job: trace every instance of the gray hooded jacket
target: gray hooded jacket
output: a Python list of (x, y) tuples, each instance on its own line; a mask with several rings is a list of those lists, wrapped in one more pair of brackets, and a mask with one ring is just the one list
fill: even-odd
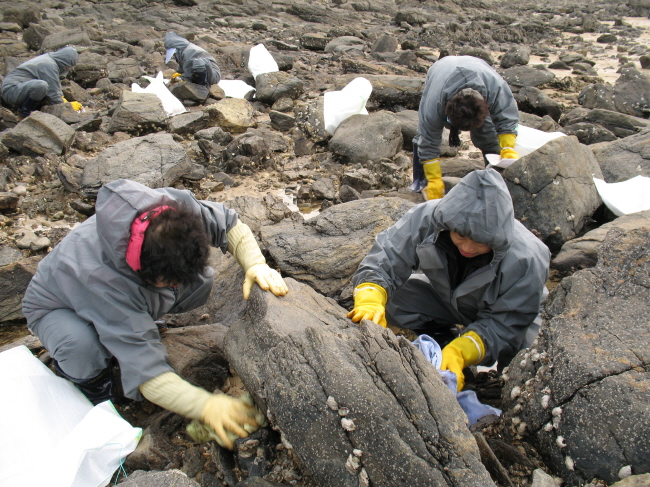
[(117, 180), (102, 187), (98, 194), (95, 214), (71, 232), (39, 263), (38, 270), (27, 288), (23, 301), (23, 312), (30, 326), (53, 309), (72, 309), (77, 315), (93, 324), (101, 342), (119, 362), (125, 396), (141, 400), (138, 388), (142, 383), (172, 369), (167, 363), (167, 352), (160, 339), (155, 321), (167, 313), (181, 313), (195, 308), (207, 302), (213, 281), (213, 270), (207, 267), (194, 284), (176, 288), (157, 288), (142, 281), (126, 262), (126, 253), (132, 221), (141, 213), (170, 200), (184, 201), (202, 218), (211, 246), (227, 251), (227, 233), (237, 222), (237, 213), (219, 203), (197, 200), (189, 191), (170, 188), (152, 189), (130, 180)]
[[(447, 314), (455, 315), (458, 324), (466, 325), (466, 331), (475, 331), (483, 340), (486, 347), (486, 355), (482, 363), (492, 365), (502, 352), (513, 355), (521, 348), (527, 328), (538, 314), (549, 272), (550, 253), (547, 247), (519, 222), (515, 220), (511, 197), (501, 176), (493, 169), (473, 171), (463, 178), (444, 198), (420, 204), (410, 210), (394, 225), (378, 235), (370, 252), (363, 260), (353, 278), (354, 287), (367, 281), (385, 287), (390, 299), (396, 289), (403, 285), (414, 271), (420, 269), (429, 280), (435, 293), (439, 298), (437, 303), (432, 303), (431, 316), (436, 314), (435, 307), (443, 306)], [(442, 231), (453, 231), (492, 248), (493, 258), (490, 264), (478, 269), (452, 290), (449, 282), (446, 253), (435, 242)]]
[(5, 78), (2, 84), (2, 96), (7, 104), (15, 106), (23, 102), (30, 95), (21, 89), (21, 84), (33, 80), (42, 80), (48, 83), (48, 91), (43, 101), (53, 105), (63, 103), (63, 97), (59, 76), (71, 67), (76, 65), (78, 60), (78, 53), (74, 47), (65, 47), (55, 52), (43, 54), (21, 64), (9, 73)]
[(515, 99), (506, 81), (483, 60), (472, 56), (446, 56), (433, 64), (427, 74), (425, 86), (419, 107), (419, 134), (414, 140), (418, 145), (418, 152), (421, 162), (439, 157), (442, 133), (447, 119), (445, 112), (446, 102), (461, 89), (471, 88), (479, 92), (487, 102), (491, 119), (495, 126), (497, 134), (516, 133), (516, 128), (519, 121), (519, 113)]
[(178, 72), (182, 74), (182, 78), (187, 81), (191, 81), (195, 73), (207, 72), (207, 80), (211, 85), (219, 83), (221, 79), (220, 69), (215, 59), (206, 51), (200, 47), (190, 42), (174, 32), (169, 32), (165, 35), (164, 42), (165, 49), (175, 48), (176, 51), (174, 55), (179, 65)]

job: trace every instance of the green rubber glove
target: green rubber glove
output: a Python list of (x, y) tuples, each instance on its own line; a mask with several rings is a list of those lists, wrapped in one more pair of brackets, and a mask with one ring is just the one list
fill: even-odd
[(354, 308), (346, 315), (354, 322), (359, 322), (364, 319), (370, 320), (385, 328), (388, 326), (385, 317), (385, 305), (387, 301), (387, 292), (383, 287), (373, 283), (362, 283), (357, 286), (354, 291)]
[(455, 373), (457, 378), (457, 391), (460, 392), (464, 386), (464, 378), (463, 369), (471, 365), (475, 365), (481, 362), (485, 355), (485, 346), (481, 338), (475, 332), (470, 331), (453, 340), (443, 348), (442, 355), (441, 370), (449, 370)]
[(427, 186), (423, 192), (426, 200), (439, 199), (443, 197), (445, 188), (442, 179), (442, 175), (440, 165), (440, 158), (434, 159), (422, 162), (422, 164), (425, 176), (428, 182)]

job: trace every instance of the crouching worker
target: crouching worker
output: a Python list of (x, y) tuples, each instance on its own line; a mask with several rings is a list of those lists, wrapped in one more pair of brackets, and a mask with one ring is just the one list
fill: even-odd
[[(463, 369), (471, 365), (491, 365), (498, 360), (500, 366), (505, 366), (519, 350), (530, 344), (538, 328), (532, 324), (539, 312), (549, 272), (550, 252), (543, 243), (515, 219), (511, 197), (501, 176), (493, 169), (473, 171), (466, 176), (442, 199), (430, 201), (415, 206), (391, 227), (378, 235), (368, 255), (364, 258), (354, 276), (354, 308), (348, 315), (355, 323), (366, 318), (384, 327), (388, 324), (436, 337), (442, 347), (442, 368), (456, 373), (459, 392), (464, 386)], [(463, 326), (462, 336), (454, 338), (457, 325)]]
[(249, 227), (239, 221), (236, 213), (219, 203), (197, 200), (189, 191), (170, 188), (152, 189), (130, 180), (117, 180), (102, 187), (98, 194), (95, 215), (73, 230), (41, 261), (23, 299), (23, 311), (30, 329), (50, 353), (56, 370), (74, 383), (94, 404), (116, 398), (110, 365), (114, 358), (120, 366), (124, 396), (139, 401), (143, 397), (164, 408), (210, 426), (221, 440), (222, 445), (232, 448), (233, 443), (228, 431), (244, 438), (248, 433), (244, 430), (257, 427), (254, 406), (223, 394), (212, 394), (185, 381), (172, 370), (155, 321), (167, 313), (180, 313), (199, 307), (207, 301), (213, 284), (213, 270), (207, 265), (210, 245), (231, 252), (245, 272), (243, 296), (247, 300), (254, 282), (277, 295), (285, 295), (288, 289), (281, 275), (267, 265)]
[[(39, 109), (46, 104), (55, 105), (67, 102), (63, 96), (60, 79), (65, 77), (73, 66), (77, 65), (78, 53), (74, 47), (65, 47), (57, 51), (40, 55), (21, 64), (7, 74), (2, 84), (2, 99), (10, 106), (18, 108), (20, 117), (27, 117), (31, 112)], [(80, 110), (83, 106), (74, 100), (71, 104), (74, 110)]]
[(164, 40), (164, 46), (166, 50), (166, 56), (165, 63), (168, 63), (173, 57), (179, 65), (177, 72), (172, 75), (173, 79), (180, 77), (182, 80), (191, 82), (205, 86), (209, 89), (212, 84), (218, 84), (221, 79), (220, 69), (215, 59), (204, 49), (194, 44), (172, 31), (166, 34)]
[(484, 154), (499, 154), (504, 158), (518, 159), (518, 155), (515, 150), (516, 130), (519, 120), (519, 114), (517, 104), (507, 82), (483, 60), (472, 56), (446, 56), (432, 65), (427, 74), (419, 109), (418, 134), (414, 137), (413, 182), (411, 189), (419, 192), (422, 188), (426, 200), (442, 198), (445, 192), (439, 161), (442, 134), (445, 127), (450, 129), (449, 146), (460, 146), (459, 131), (469, 131), (473, 143)]

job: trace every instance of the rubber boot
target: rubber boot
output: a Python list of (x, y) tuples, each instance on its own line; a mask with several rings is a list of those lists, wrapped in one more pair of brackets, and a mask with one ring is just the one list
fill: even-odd
[(22, 104), (19, 110), (19, 114), (21, 118), (25, 118), (31, 114), (34, 111), (39, 109), (41, 105), (41, 100), (35, 100), (28, 96)]
[(105, 401), (110, 400), (114, 402), (118, 399), (114, 393), (114, 388), (112, 368), (108, 367), (95, 377), (87, 379), (79, 379), (71, 377), (62, 371), (56, 360), (53, 360), (53, 365), (57, 372), (62, 376), (74, 383), (77, 388), (90, 400), (94, 406)]

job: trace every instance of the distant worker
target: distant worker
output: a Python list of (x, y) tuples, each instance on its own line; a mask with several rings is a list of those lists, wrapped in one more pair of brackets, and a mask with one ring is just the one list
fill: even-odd
[(38, 269), (27, 288), (23, 301), (23, 311), (29, 328), (41, 341), (52, 357), (55, 369), (74, 384), (93, 404), (122, 398), (114, 389), (112, 365), (116, 361), (120, 368), (123, 395), (139, 401), (143, 397), (164, 408), (210, 426), (225, 447), (233, 448), (233, 435), (247, 437), (246, 425), (254, 428), (259, 425), (254, 406), (224, 394), (213, 394), (186, 381), (172, 370), (156, 321), (168, 313), (182, 313), (204, 305), (209, 298), (214, 279), (214, 270), (208, 266), (209, 248), (214, 247), (231, 253), (244, 271), (243, 299), (248, 299), (254, 283), (276, 295), (285, 295), (289, 289), (280, 274), (268, 266), (249, 227), (240, 221), (236, 212), (217, 202), (197, 200), (189, 191), (170, 188), (151, 189), (134, 181), (117, 180), (103, 186), (97, 195), (96, 214), (74, 229), (39, 263)]
[[(42, 54), (23, 63), (8, 73), (2, 84), (2, 98), (7, 105), (18, 108), (20, 117), (27, 117), (33, 111), (38, 110), (45, 104), (55, 105), (68, 102), (63, 96), (60, 79), (65, 77), (73, 66), (77, 65), (78, 53), (74, 47), (65, 47), (54, 52)], [(71, 101), (71, 105), (74, 110), (81, 110), (82, 106), (79, 102)]]
[(519, 115), (517, 104), (506, 81), (482, 59), (471, 56), (446, 56), (433, 64), (428, 72), (419, 108), (419, 118), (418, 133), (413, 140), (413, 190), (418, 191), (423, 189), (426, 200), (442, 198), (444, 194), (444, 185), (439, 160), (443, 128), (450, 129), (449, 146), (460, 146), (459, 131), (469, 131), (473, 143), (484, 154), (500, 154), (502, 158), (518, 159), (518, 155), (514, 148)]
[[(367, 319), (385, 327), (390, 325), (433, 336), (442, 346), (442, 368), (456, 373), (458, 391), (464, 386), (463, 368), (473, 365), (491, 365), (498, 361), (500, 368), (505, 367), (519, 350), (531, 344), (539, 329), (536, 319), (546, 292), (545, 284), (549, 274), (550, 253), (547, 247), (515, 218), (511, 197), (504, 181), (496, 170), (490, 168), (469, 173), (443, 198), (416, 205), (392, 226), (378, 235), (373, 246), (354, 275), (354, 309), (347, 315), (355, 322)], [(459, 326), (463, 328), (461, 337), (456, 332)]]
[(164, 46), (166, 50), (166, 56), (165, 63), (168, 63), (173, 57), (179, 66), (177, 72), (172, 75), (172, 79), (180, 77), (183, 80), (205, 86), (209, 89), (211, 85), (219, 83), (221, 79), (220, 69), (215, 59), (204, 49), (194, 44), (172, 31), (166, 34), (164, 40)]

